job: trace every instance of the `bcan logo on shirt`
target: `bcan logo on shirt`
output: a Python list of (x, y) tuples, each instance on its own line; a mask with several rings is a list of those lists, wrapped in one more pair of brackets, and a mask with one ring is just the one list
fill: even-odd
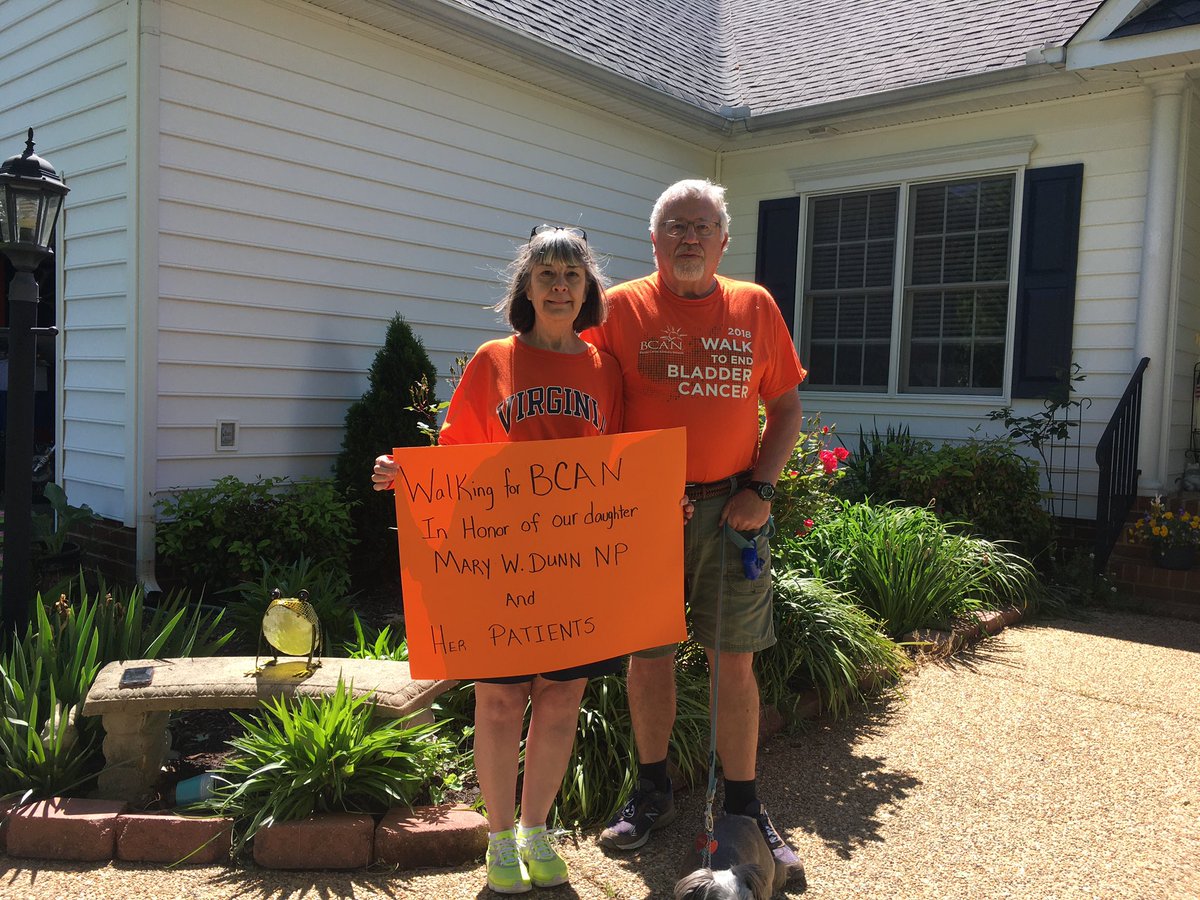
[(585, 391), (563, 386), (541, 386), (519, 391), (505, 398), (496, 408), (496, 413), (506, 434), (511, 433), (512, 426), (530, 417), (559, 415), (584, 419), (590, 422), (600, 434), (606, 433), (606, 419), (601, 415), (598, 401)]
[(650, 352), (683, 353), (685, 332), (674, 326), (668, 326), (660, 337), (641, 341), (639, 351), (643, 353)]

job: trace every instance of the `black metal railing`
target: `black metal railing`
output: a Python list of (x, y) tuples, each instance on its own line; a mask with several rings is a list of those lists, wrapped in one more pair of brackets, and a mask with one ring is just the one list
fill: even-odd
[(1112, 551), (1124, 528), (1129, 511), (1134, 503), (1140, 471), (1138, 467), (1138, 452), (1143, 375), (1150, 362), (1149, 357), (1141, 358), (1097, 446), (1096, 459), (1099, 470), (1094, 554), (1096, 571), (1104, 571)]

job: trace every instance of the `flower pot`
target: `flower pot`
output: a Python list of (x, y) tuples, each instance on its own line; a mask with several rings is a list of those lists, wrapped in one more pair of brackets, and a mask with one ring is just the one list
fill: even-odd
[(1195, 561), (1195, 547), (1188, 545), (1176, 545), (1172, 546), (1156, 546), (1151, 549), (1151, 558), (1156, 565), (1162, 568), (1176, 570), (1187, 570), (1193, 568)]

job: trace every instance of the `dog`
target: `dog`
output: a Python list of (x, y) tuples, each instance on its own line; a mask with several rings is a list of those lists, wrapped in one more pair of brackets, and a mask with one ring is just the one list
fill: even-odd
[[(711, 868), (702, 867), (700, 849), (694, 849), (688, 856), (683, 875), (674, 886), (673, 900), (768, 900), (783, 887), (788, 877), (787, 865), (775, 859), (754, 818), (741, 815), (725, 815), (715, 821), (713, 835), (716, 845), (711, 857)], [(702, 846), (703, 836), (698, 840)]]

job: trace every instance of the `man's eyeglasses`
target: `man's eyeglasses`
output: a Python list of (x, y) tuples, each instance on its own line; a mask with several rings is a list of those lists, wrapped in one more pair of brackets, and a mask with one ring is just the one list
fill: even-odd
[(671, 237), (678, 238), (685, 236), (689, 228), (694, 228), (698, 238), (710, 238), (719, 232), (721, 228), (720, 223), (704, 220), (692, 221), (676, 219), (666, 219), (659, 224), (664, 233)]
[(543, 223), (534, 227), (531, 231), (530, 236), (531, 240), (538, 235), (556, 231), (563, 231), (587, 243), (587, 234), (585, 230), (581, 228), (573, 226), (563, 226)]

